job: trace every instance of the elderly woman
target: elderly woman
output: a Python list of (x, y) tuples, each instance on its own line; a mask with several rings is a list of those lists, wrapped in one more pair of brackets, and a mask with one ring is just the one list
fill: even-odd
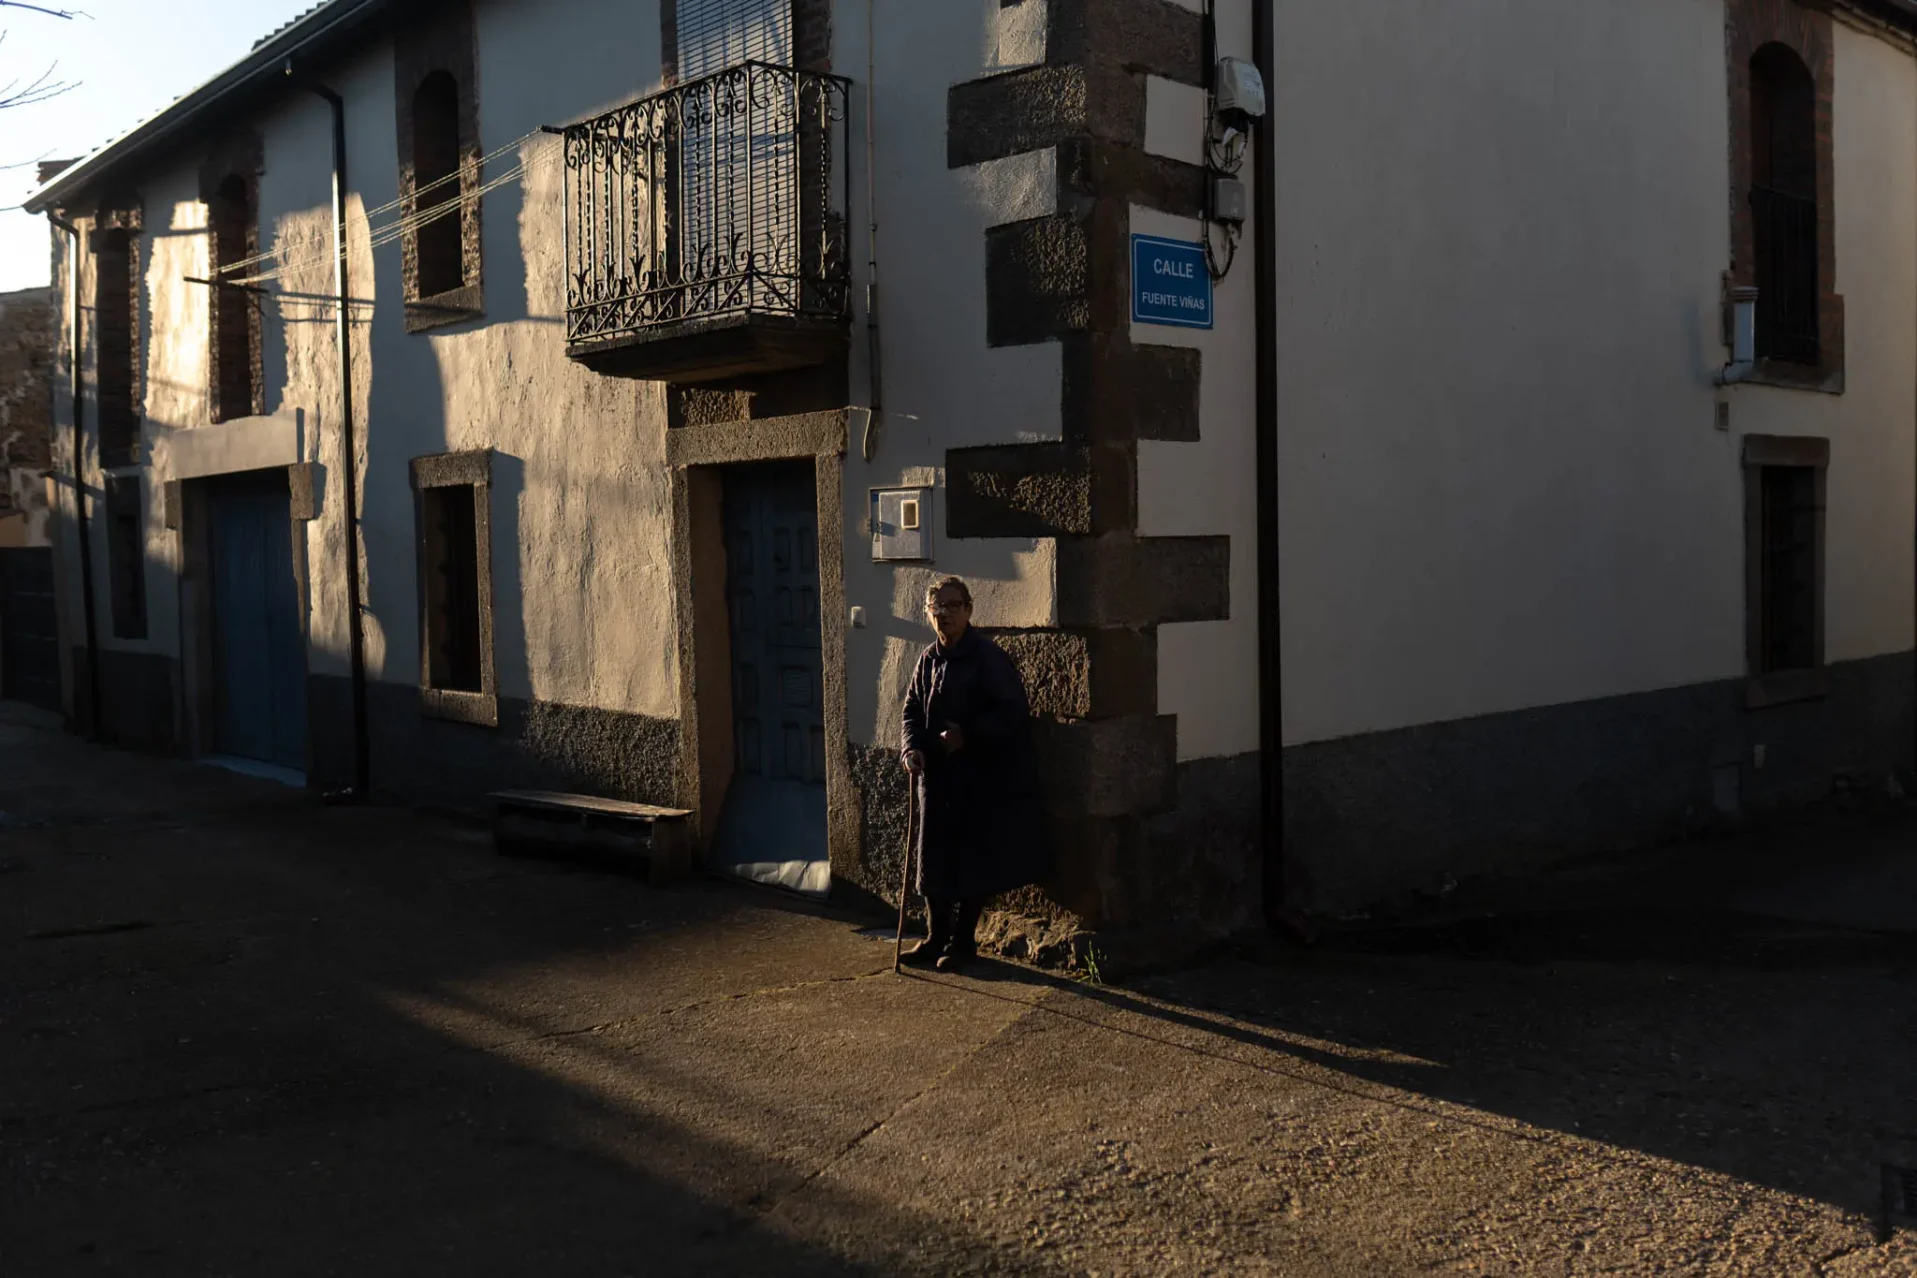
[(1007, 653), (971, 627), (972, 597), (965, 582), (947, 576), (927, 591), (927, 614), (937, 638), (918, 658), (902, 713), (902, 759), (918, 791), (920, 819), (917, 834), (918, 889), (929, 907), (929, 937), (906, 954), (908, 960), (952, 971), (976, 955), (976, 927), (988, 897), (1046, 877), (1049, 867), (1025, 689)]

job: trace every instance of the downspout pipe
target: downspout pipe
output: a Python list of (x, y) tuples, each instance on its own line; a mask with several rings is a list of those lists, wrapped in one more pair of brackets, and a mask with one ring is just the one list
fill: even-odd
[(71, 433), (71, 447), (86, 652), (87, 738), (95, 742), (101, 738), (102, 708), (100, 698), (96, 607), (84, 462), (84, 436), (82, 418), (81, 323), (82, 302), (79, 280), (81, 236), (77, 225), (50, 212), (49, 221), (69, 236), (68, 279), (70, 325), (69, 344)]
[(1255, 263), (1254, 330), (1255, 349), (1256, 521), (1259, 641), (1260, 841), (1264, 913), (1269, 926), (1300, 940), (1305, 934), (1300, 920), (1289, 907), (1284, 819), (1279, 504), (1277, 431), (1278, 421), (1275, 134), (1275, 0), (1253, 0), (1253, 59), (1266, 86), (1271, 109), (1255, 125), (1252, 237)]
[(310, 84), (306, 87), (329, 104), (332, 118), (332, 211), (335, 248), (334, 281), (336, 308), (335, 330), (340, 388), (339, 402), (343, 491), (353, 752), (353, 798), (365, 799), (371, 790), (359, 541), (358, 488), (349, 313), (349, 282), (346, 231), (347, 150), (344, 99), (325, 85)]
[(876, 30), (876, 0), (867, 0), (866, 10), (865, 161), (868, 213), (868, 278), (866, 304), (868, 399), (866, 424), (861, 447), (862, 459), (870, 464), (876, 452), (878, 431), (882, 428), (883, 394), (878, 242), (879, 225), (878, 221), (875, 118)]

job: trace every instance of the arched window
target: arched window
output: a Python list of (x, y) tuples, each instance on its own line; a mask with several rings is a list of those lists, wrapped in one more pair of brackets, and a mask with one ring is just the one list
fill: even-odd
[[(259, 370), (258, 328), (252, 295), (240, 288), (216, 284), (211, 291), (215, 404), (214, 421), (223, 421), (256, 413)], [(231, 268), (251, 255), (254, 242), (252, 195), (246, 178), (233, 173), (220, 181), (208, 203), (216, 280), (227, 278)]]
[(421, 80), (413, 99), (413, 171), (416, 212), (423, 213), (450, 201), (453, 208), (416, 229), (417, 291), (421, 299), (459, 288), (463, 283), (463, 208), (460, 204), (459, 90), (453, 75), (438, 69)]
[(1819, 262), (1816, 149), (1816, 91), (1812, 73), (1795, 51), (1779, 43), (1760, 46), (1750, 62), (1751, 144), (1751, 190), (1755, 280), (1759, 291), (1757, 309), (1757, 354), (1762, 357), (1808, 364), (1819, 363)]

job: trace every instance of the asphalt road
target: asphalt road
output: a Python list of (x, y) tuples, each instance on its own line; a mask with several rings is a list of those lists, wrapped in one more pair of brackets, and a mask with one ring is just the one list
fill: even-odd
[[(8, 1275), (597, 1274), (1917, 1274), (1917, 1236), (1885, 1227), (1882, 1164), (1917, 1165), (1917, 954), (1893, 912), (1869, 929), (1752, 905), (1671, 898), (1648, 910), (1620, 891), (1553, 898), (1538, 910), (1353, 934), (1304, 951), (1259, 946), (1192, 968), (1105, 987), (997, 964), (975, 977), (897, 976), (866, 921), (720, 882), (659, 891), (618, 876), (495, 857), (481, 829), (396, 810), (323, 808), (302, 794), (214, 769), (94, 749), (61, 735), (0, 720), (0, 1271)], [(1897, 874), (1911, 829), (1878, 823), (1857, 834)]]

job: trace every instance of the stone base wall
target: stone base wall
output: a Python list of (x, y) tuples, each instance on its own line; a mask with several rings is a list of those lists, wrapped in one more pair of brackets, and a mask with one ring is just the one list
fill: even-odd
[[(1146, 818), (1091, 819), (1075, 811), (1069, 793), (1053, 804), (1051, 837), (1065, 851), (1053, 880), (1003, 895), (994, 903), (980, 931), (983, 943), (1005, 954), (1049, 964), (1070, 963), (1088, 945), (1125, 957), (1127, 951), (1190, 952), (1209, 940), (1259, 925), (1261, 868), (1258, 835), (1258, 755), (1246, 754), (1230, 758), (1189, 761), (1175, 767), (1176, 796), (1168, 810)], [(851, 771), (860, 795), (861, 858), (851, 874), (835, 871), (834, 898), (882, 910), (896, 910), (906, 836), (908, 791), (894, 748), (854, 746)], [(1097, 914), (1072, 909), (1066, 902), (1094, 898), (1109, 907)], [(1070, 783), (1053, 769), (1047, 779), (1048, 791)], [(1088, 860), (1086, 847), (1095, 845), (1098, 855)]]
[[(1286, 899), (1298, 911), (1335, 916), (1471, 874), (1537, 869), (1576, 855), (1635, 848), (1746, 823), (1826, 797), (1841, 786), (1917, 790), (1917, 654), (1905, 653), (1831, 666), (1829, 697), (1752, 711), (1745, 707), (1746, 684), (1733, 680), (1443, 723), (1293, 747), (1284, 753)], [(1166, 810), (1138, 818), (1092, 818), (1055, 812), (1054, 837), (1076, 846), (1052, 882), (1001, 898), (981, 932), (987, 943), (1011, 955), (1062, 963), (1097, 946), (1107, 967), (1189, 954), (1215, 938), (1263, 926), (1257, 754), (1176, 764), (1176, 797)], [(858, 747), (852, 769), (861, 791), (864, 858), (850, 894), (895, 907), (906, 816), (904, 783), (892, 749)], [(1075, 911), (1063, 902), (1099, 900), (1100, 911)]]
[(1197, 931), (1235, 926), (1243, 903), (1258, 901), (1253, 858), (1240, 851), (1216, 854), (1234, 867), (1220, 878), (1179, 839), (1232, 842), (1243, 822), (1214, 813), (1210, 789), (1229, 768), (1181, 768), (1177, 720), (1158, 711), (1156, 669), (1159, 626), (1222, 619), (1231, 616), (1229, 537), (1143, 535), (1138, 519), (1138, 459), (1141, 440), (1198, 440), (1201, 361), (1196, 352), (1132, 344), (1127, 290), (1130, 210), (1134, 205), (1196, 218), (1204, 202), (1204, 171), (1146, 151), (1146, 80), (1155, 75), (1196, 87), (1206, 78), (1204, 18), (1175, 0), (1050, 0), (1044, 10), (1045, 62), (952, 85), (947, 104), (947, 163), (956, 170), (1047, 148), (1055, 155), (1054, 213), (990, 228), (985, 234), (985, 343), (993, 347), (1054, 343), (1060, 347), (1059, 441), (1016, 440), (946, 451), (946, 535), (950, 538), (1046, 538), (1056, 543), (1056, 625), (997, 637), (1023, 671), (1039, 723), (1036, 734), (1058, 862), (1054, 879), (1022, 903), (1052, 929), (1068, 916), (1102, 932), (1164, 926)]
[[(103, 648), (98, 651), (98, 678), (101, 704), (97, 727), (102, 741), (121, 747), (168, 754), (186, 751), (178, 726), (179, 663), (173, 658), (160, 654)], [(74, 687), (75, 726), (82, 731), (92, 730), (96, 723), (91, 698), (86, 649), (81, 645), (70, 650)]]
[(1735, 680), (1509, 713), (1292, 747), (1284, 757), (1287, 896), (1298, 907), (1325, 914), (1355, 910), (1398, 892), (1429, 887), (1445, 877), (1542, 865), (1567, 856), (1640, 846), (1717, 827), (1823, 797), (1845, 779), (1872, 785), (1917, 771), (1917, 655), (1906, 653), (1830, 666), (1829, 697), (1752, 711), (1745, 708), (1746, 682)]
[[(371, 784), (375, 796), (472, 811), (484, 811), (489, 792), (510, 788), (554, 789), (666, 805), (677, 804), (679, 728), (675, 721), (601, 709), (500, 697), (498, 727), (482, 727), (422, 715), (416, 687), (371, 681), (367, 689)], [(309, 679), (309, 710), (313, 746), (309, 782), (324, 791), (349, 786), (352, 778), (351, 685), (344, 677), (316, 676)]]
[(843, 873), (835, 866), (833, 895), (850, 903), (896, 909), (907, 835), (909, 790), (897, 749), (889, 745), (871, 746), (851, 745), (849, 749), (851, 778), (859, 796), (859, 860), (851, 873)]

